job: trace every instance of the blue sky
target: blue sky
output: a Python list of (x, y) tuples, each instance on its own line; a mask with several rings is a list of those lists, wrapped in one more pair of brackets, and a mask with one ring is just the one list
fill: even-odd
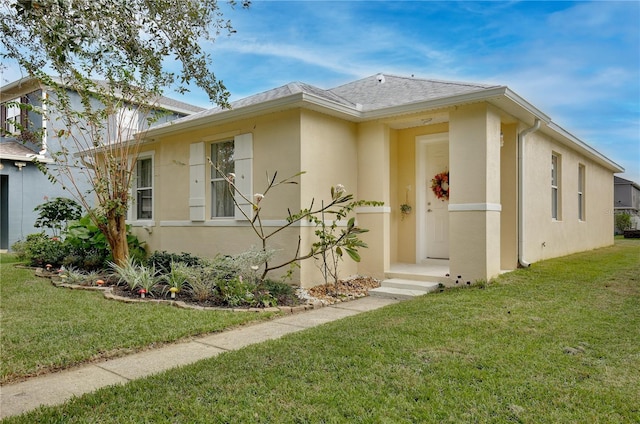
[[(253, 1), (250, 9), (224, 10), (237, 32), (230, 37), (222, 36), (209, 48), (214, 60), (213, 69), (217, 77), (223, 80), (234, 100), (299, 80), (325, 89), (381, 72), (395, 75), (507, 85), (552, 118), (555, 122), (626, 169), (621, 176), (640, 183), (640, 2), (545, 2), (531, 1), (509, 2), (357, 1)], [(202, 93), (194, 91), (182, 99), (208, 108), (209, 103)], [(11, 67), (5, 72), (4, 79), (11, 75)]]

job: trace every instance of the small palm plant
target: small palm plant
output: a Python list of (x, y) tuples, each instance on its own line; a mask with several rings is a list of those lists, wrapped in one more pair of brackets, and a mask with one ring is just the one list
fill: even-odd
[(141, 265), (137, 265), (137, 278), (138, 282), (139, 292), (143, 299), (147, 294), (152, 296), (154, 290), (162, 278), (157, 275), (156, 271), (154, 266), (148, 267)]
[(112, 262), (109, 262), (109, 266), (114, 272), (114, 276), (118, 279), (117, 284), (121, 284), (123, 283), (127, 285), (132, 292), (137, 288), (139, 284), (138, 277), (138, 266), (132, 258), (129, 258), (122, 266)]
[(171, 264), (170, 270), (164, 277), (164, 279), (167, 283), (169, 287), (169, 291), (171, 294), (171, 298), (175, 298), (176, 293), (178, 293), (185, 289), (188, 285), (187, 279), (191, 276), (189, 266), (185, 264), (180, 262), (176, 262), (172, 261)]
[(135, 292), (137, 288), (140, 295), (144, 298), (146, 294), (152, 295), (154, 289), (160, 281), (154, 266), (148, 267), (136, 263), (133, 259), (129, 258), (127, 262), (121, 266), (111, 262), (109, 264), (118, 280), (118, 284), (124, 283), (128, 286), (130, 291)]

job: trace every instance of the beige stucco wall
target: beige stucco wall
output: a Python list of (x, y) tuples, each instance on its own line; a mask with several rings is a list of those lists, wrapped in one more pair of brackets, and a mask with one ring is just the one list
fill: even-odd
[[(362, 199), (359, 192), (357, 173), (357, 128), (355, 124), (313, 111), (303, 110), (301, 116), (300, 170), (305, 171), (300, 180), (300, 196), (301, 202), (298, 209), (310, 207), (313, 200), (313, 210), (319, 210), (323, 204), (331, 203), (331, 187), (341, 184), (345, 187), (346, 193), (353, 194), (355, 199)], [(304, 287), (324, 283), (319, 261), (309, 260), (301, 263), (300, 279)], [(318, 240), (314, 233), (316, 226), (302, 227), (301, 253), (305, 253), (309, 251), (313, 243)], [(345, 277), (357, 273), (357, 264), (345, 255), (338, 268), (340, 277)], [(330, 214), (325, 214), (325, 221), (329, 224), (336, 218)], [(337, 235), (347, 222), (341, 222), (336, 232)], [(370, 254), (366, 248), (359, 253), (364, 256)]]
[(500, 273), (500, 210), (495, 210), (500, 204), (500, 118), (498, 110), (487, 104), (474, 104), (460, 107), (451, 112), (449, 137), (450, 147), (450, 173), (451, 193), (449, 201), (450, 267), (451, 275), (460, 276), (465, 281), (473, 281), (492, 278)]
[[(203, 222), (190, 222), (189, 217), (189, 156), (191, 143), (205, 142), (207, 155), (210, 151), (209, 144), (219, 141), (230, 141), (238, 134), (253, 133), (253, 154), (255, 159), (253, 165), (253, 187), (255, 192), (265, 191), (267, 184), (267, 173), (271, 176), (277, 171), (279, 180), (295, 174), (300, 170), (300, 113), (296, 109), (221, 125), (213, 125), (156, 138), (154, 142), (145, 144), (141, 151), (152, 151), (154, 155), (154, 217), (150, 233), (140, 226), (134, 226), (134, 232), (147, 243), (149, 251), (162, 250), (178, 253), (184, 251), (212, 258), (218, 254), (236, 254), (261, 245), (261, 241), (245, 222), (228, 219), (208, 219)], [(284, 223), (288, 206), (293, 211), (300, 206), (300, 185), (284, 185), (272, 189), (261, 203), (265, 232), (269, 233)], [(268, 247), (277, 251), (273, 264), (292, 257), (297, 245), (299, 228), (294, 227), (269, 240)], [(210, 216), (211, 195), (208, 182), (211, 175), (210, 167), (206, 166), (206, 217)]]
[[(548, 137), (540, 132), (535, 132), (527, 137), (525, 147), (525, 235), (524, 253), (527, 263), (609, 245), (613, 243), (613, 215), (612, 211), (613, 199), (613, 177), (612, 172)], [(560, 205), (561, 215), (558, 221), (551, 218), (551, 158), (552, 152), (559, 154), (561, 159), (560, 174)], [(579, 221), (578, 216), (578, 164), (585, 165), (586, 179), (585, 196), (586, 208), (585, 221)]]
[(503, 124), (501, 129), (503, 134), (503, 144), (500, 150), (500, 183), (501, 187), (500, 192), (500, 202), (501, 206), (500, 219), (500, 235), (501, 263), (500, 265), (502, 270), (512, 270), (518, 267), (518, 222), (517, 218), (518, 208), (518, 201), (517, 197), (518, 189), (517, 134), (517, 124)]
[[(517, 264), (517, 133), (528, 126), (501, 122), (505, 114), (489, 104), (472, 104), (450, 110), (450, 122), (405, 129), (392, 129), (393, 122), (368, 122), (356, 124), (316, 112), (296, 109), (220, 125), (211, 125), (161, 137), (144, 145), (142, 151), (154, 152), (154, 218), (149, 231), (138, 225), (135, 231), (148, 245), (150, 250), (185, 251), (211, 257), (217, 254), (237, 254), (261, 243), (244, 221), (208, 219), (201, 223), (189, 221), (189, 152), (191, 143), (232, 140), (235, 135), (253, 134), (253, 192), (264, 192), (268, 175), (278, 172), (278, 180), (305, 170), (298, 184), (273, 188), (261, 203), (266, 232), (270, 232), (283, 224), (288, 208), (294, 213), (309, 206), (313, 198), (317, 207), (330, 200), (330, 187), (340, 183), (358, 199), (383, 201), (386, 206), (357, 213), (358, 225), (371, 231), (361, 237), (370, 247), (361, 250), (362, 262), (356, 264), (346, 257), (341, 264), (341, 277), (357, 273), (382, 278), (393, 262), (414, 263), (416, 256), (416, 213), (416, 136), (449, 132), (449, 154), (452, 190), (450, 204), (471, 208), (450, 212), (450, 266), (452, 275), (462, 275), (465, 281), (492, 278), (502, 269), (513, 269)], [(606, 245), (612, 243), (612, 173), (539, 132), (529, 135), (525, 148), (526, 163), (525, 176), (525, 259), (530, 262)], [(313, 225), (288, 228), (268, 243), (268, 247), (279, 251), (274, 263), (291, 258), (301, 237), (301, 252), (307, 252), (315, 240)], [(562, 219), (555, 223), (551, 218), (550, 163), (552, 150), (562, 156)], [(306, 261), (294, 275), (294, 282), (309, 286), (323, 282), (317, 262)], [(586, 221), (577, 220), (577, 179), (579, 162), (586, 166)], [(408, 200), (414, 211), (402, 221), (399, 206)], [(210, 192), (206, 189), (207, 216), (210, 216)], [(502, 131), (504, 146), (499, 145)], [(491, 210), (497, 204), (501, 210)]]
[[(387, 125), (379, 122), (359, 123), (357, 138), (357, 146), (358, 198), (362, 199), (380, 201), (388, 206), (390, 202), (390, 187), (391, 175), (389, 158), (391, 140), (394, 136)], [(364, 228), (372, 230), (361, 237), (369, 246), (358, 267), (358, 271), (382, 279), (385, 271), (390, 267), (390, 239), (391, 235), (390, 222), (387, 211), (379, 210), (373, 213), (358, 214), (358, 219)]]

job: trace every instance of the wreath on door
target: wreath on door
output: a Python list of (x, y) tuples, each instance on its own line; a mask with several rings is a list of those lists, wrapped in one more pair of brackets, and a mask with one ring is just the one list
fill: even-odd
[(449, 172), (445, 171), (436, 175), (431, 181), (431, 188), (437, 198), (444, 201), (449, 199)]

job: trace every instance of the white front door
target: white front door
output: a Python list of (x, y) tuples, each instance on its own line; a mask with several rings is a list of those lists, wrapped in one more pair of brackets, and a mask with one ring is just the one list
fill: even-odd
[(421, 185), (425, 193), (423, 197), (424, 203), (422, 210), (424, 226), (423, 227), (424, 234), (421, 235), (424, 245), (422, 259), (430, 258), (449, 259), (449, 227), (448, 200), (439, 199), (435, 194), (431, 187), (431, 180), (438, 174), (447, 171), (449, 162), (448, 142), (439, 141), (437, 142), (427, 143), (422, 150), (425, 155), (421, 158), (424, 164), (424, 173), (421, 173), (424, 181)]

